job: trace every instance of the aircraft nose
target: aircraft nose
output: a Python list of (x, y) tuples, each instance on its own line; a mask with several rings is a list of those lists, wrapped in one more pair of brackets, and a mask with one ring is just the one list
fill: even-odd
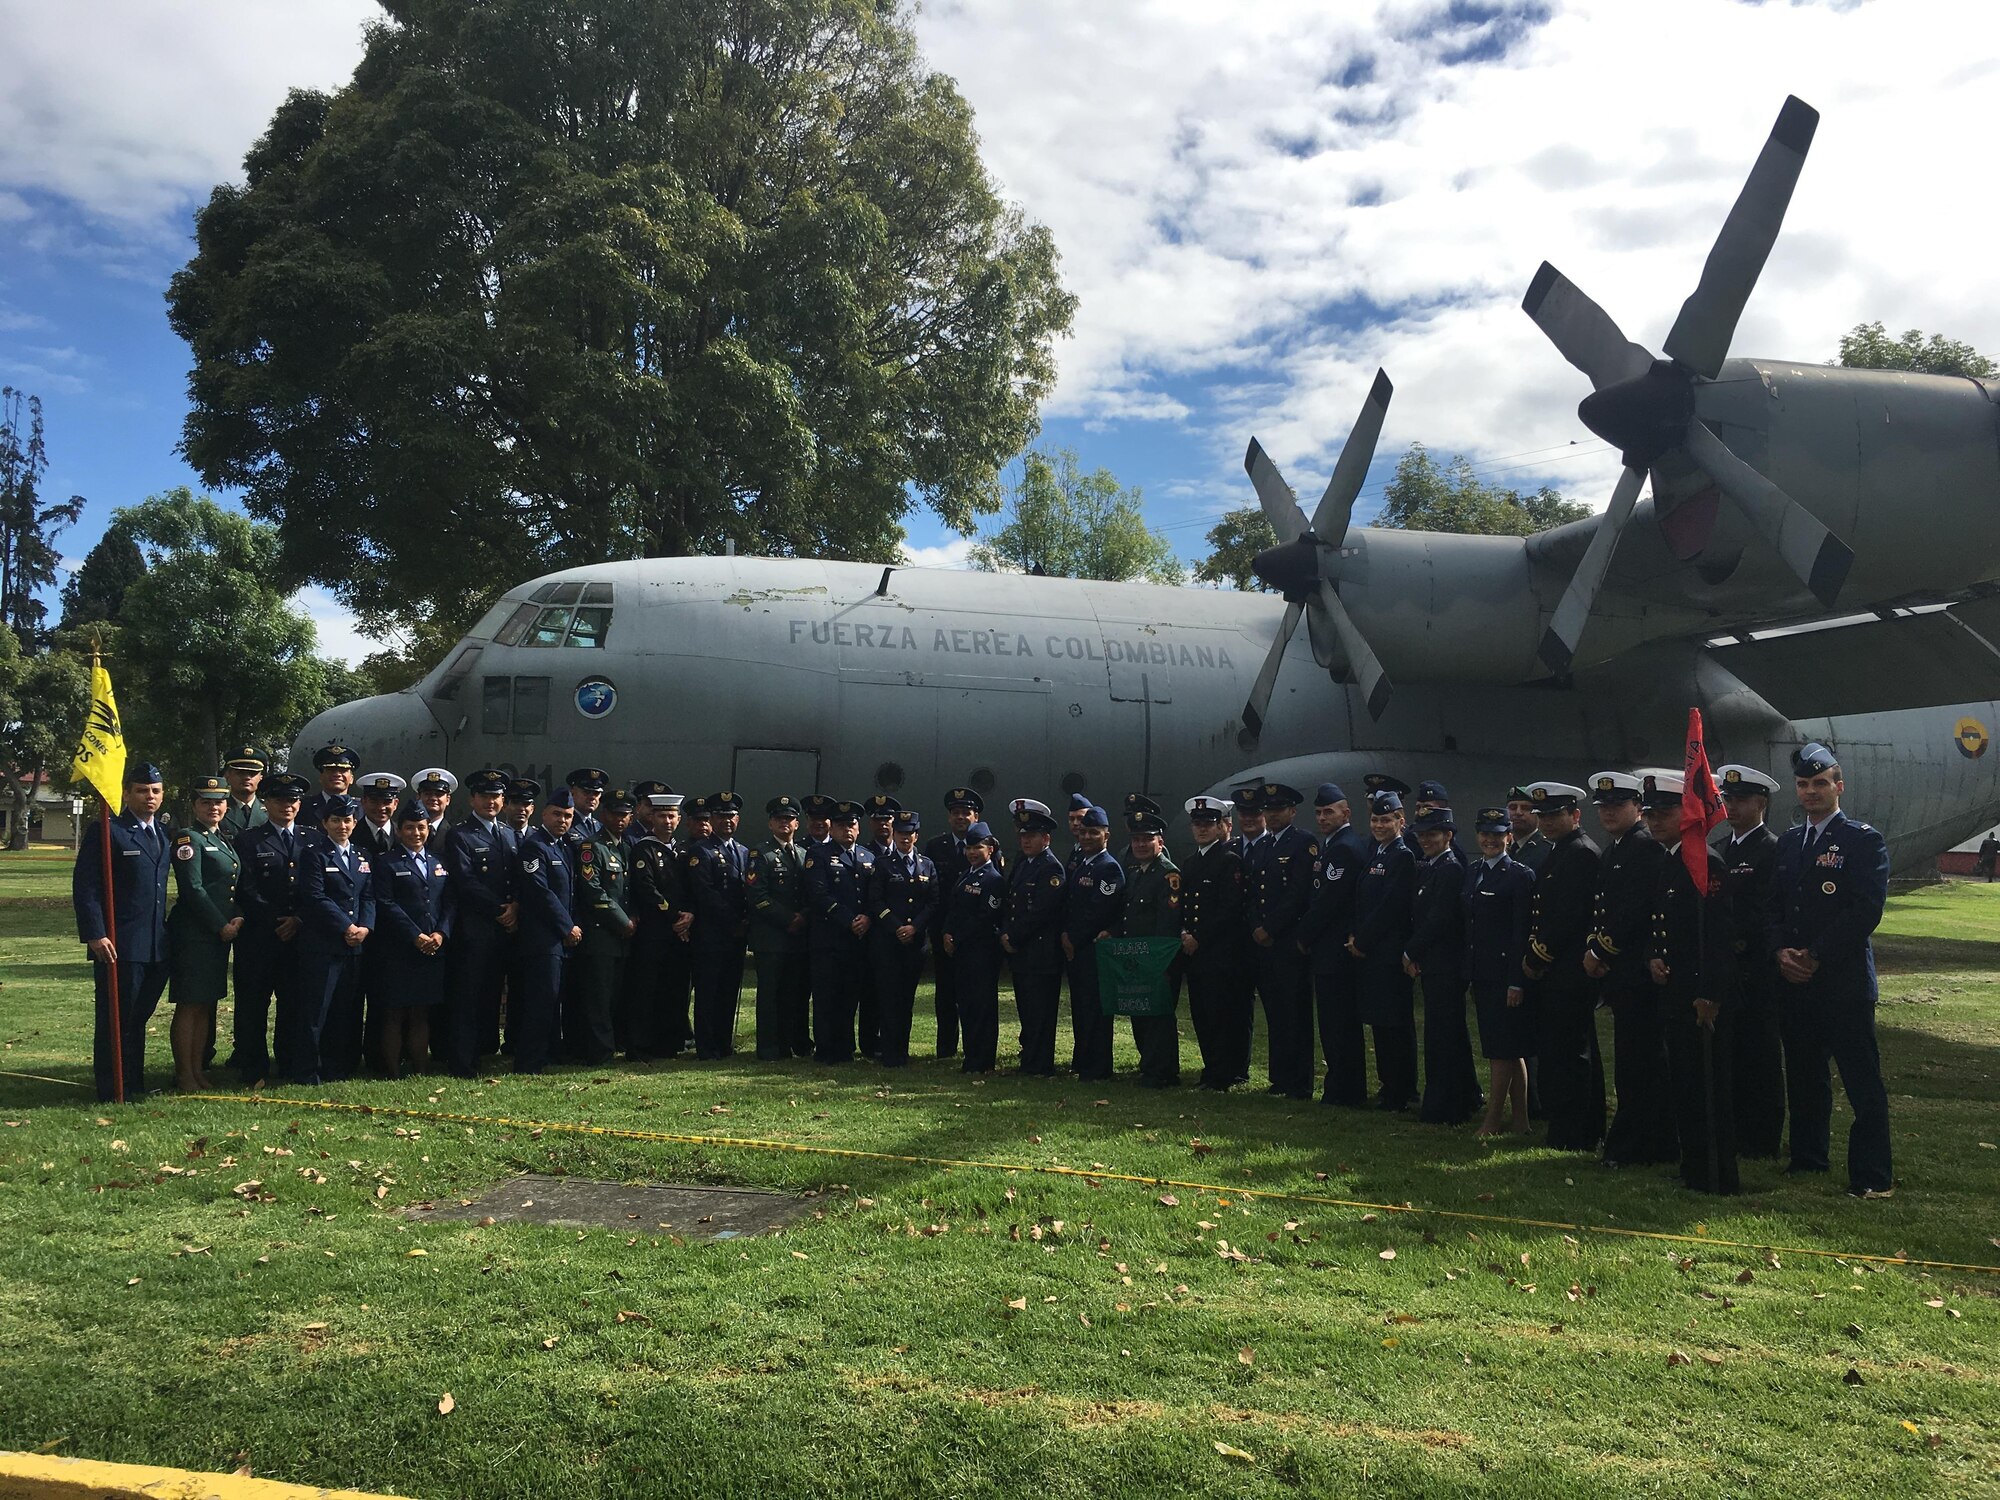
[(314, 751), (335, 742), (355, 751), (363, 773), (379, 768), (404, 774), (427, 765), (446, 764), (448, 745), (444, 732), (422, 700), (412, 691), (371, 697), (328, 709), (308, 722), (297, 737), (290, 763), (293, 768), (309, 767)]

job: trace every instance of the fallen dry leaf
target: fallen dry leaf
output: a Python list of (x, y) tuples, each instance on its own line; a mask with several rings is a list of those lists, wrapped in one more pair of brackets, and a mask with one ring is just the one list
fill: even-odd
[(1177, 1196), (1172, 1194), (1163, 1194), (1156, 1200), (1160, 1206), (1172, 1208), (1180, 1206), (1180, 1202)]
[(1237, 1358), (1238, 1362), (1245, 1366), (1253, 1366), (1255, 1358), (1253, 1348), (1246, 1346), (1238, 1351)]
[(1247, 1464), (1254, 1464), (1256, 1460), (1253, 1455), (1246, 1451), (1219, 1441), (1213, 1441), (1212, 1446), (1219, 1455), (1231, 1460)]
[(1378, 1258), (1385, 1261), (1394, 1261), (1397, 1257), (1397, 1251), (1393, 1248), (1386, 1248), (1378, 1253)]
[(1025, 1311), (1028, 1305), (1027, 1298), (1023, 1296), (1008, 1301), (1007, 1306), (1011, 1309), (1018, 1311)]
[(1866, 1382), (1857, 1368), (1850, 1367), (1842, 1377), (1843, 1383), (1852, 1386), (1859, 1386)]
[(445, 1391), (437, 1404), (438, 1413), (442, 1415), (449, 1415), (455, 1408), (455, 1400), (451, 1392)]
[(1666, 1363), (1669, 1368), (1686, 1366), (1691, 1363), (1689, 1356), (1682, 1351), (1673, 1350), (1667, 1358)]
[(422, 1248), (413, 1248), (405, 1253), (406, 1258), (416, 1258), (427, 1257), (428, 1251)]
[(560, 1335), (553, 1335), (541, 1341), (541, 1348), (545, 1350), (552, 1349), (559, 1342)]
[(1751, 1268), (1744, 1268), (1735, 1279), (1737, 1285), (1748, 1285), (1753, 1283), (1755, 1279), (1754, 1272)]
[(1719, 1354), (1711, 1352), (1703, 1352), (1700, 1357), (1707, 1364), (1714, 1366), (1720, 1366), (1723, 1362), (1723, 1357)]

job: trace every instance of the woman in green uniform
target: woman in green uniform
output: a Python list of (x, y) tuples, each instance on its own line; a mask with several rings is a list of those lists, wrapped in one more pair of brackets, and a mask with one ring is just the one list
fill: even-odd
[(172, 864), (179, 892), (167, 922), (170, 957), (169, 998), (174, 1007), (171, 1036), (177, 1088), (184, 1092), (209, 1089), (203, 1063), (217, 1003), (228, 989), (228, 946), (244, 924), (234, 899), (240, 861), (222, 829), (231, 791), (225, 778), (205, 775), (194, 782), (191, 824), (175, 833)]

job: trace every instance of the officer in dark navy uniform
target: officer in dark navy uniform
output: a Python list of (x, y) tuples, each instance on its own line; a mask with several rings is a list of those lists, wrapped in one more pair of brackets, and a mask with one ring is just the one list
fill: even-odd
[(1327, 1106), (1365, 1107), (1371, 1103), (1367, 1088), (1366, 1042), (1357, 1002), (1355, 962), (1345, 946), (1353, 928), (1353, 899), (1372, 844), (1353, 820), (1349, 800), (1339, 784), (1328, 782), (1317, 787), (1314, 799), (1318, 845), (1313, 867), (1313, 888), (1307, 911), (1298, 928), (1297, 943), (1310, 960), (1317, 1024), (1327, 1067), (1321, 1102)]
[(1616, 1107), (1604, 1140), (1603, 1158), (1607, 1166), (1676, 1161), (1678, 1149), (1667, 1083), (1666, 1051), (1658, 994), (1647, 973), (1646, 955), (1664, 851), (1644, 828), (1638, 804), (1643, 787), (1637, 775), (1607, 770), (1591, 777), (1591, 796), (1609, 841), (1600, 861), (1591, 932), (1582, 963), (1613, 1016)]
[(1780, 835), (1775, 856), (1766, 946), (1779, 964), (1791, 1129), (1789, 1173), (1828, 1171), (1831, 1093), (1827, 1062), (1837, 1065), (1853, 1117), (1848, 1140), (1849, 1192), (1863, 1198), (1886, 1197), (1894, 1186), (1887, 1099), (1874, 1026), (1877, 987), (1871, 937), (1885, 905), (1890, 860), (1880, 831), (1843, 813), (1839, 803), (1845, 784), (1832, 750), (1814, 741), (1793, 756), (1794, 788), (1808, 821)]
[(1010, 960), (1021, 1030), (1021, 1074), (1028, 1076), (1055, 1076), (1054, 1043), (1060, 1000), (1063, 961), (1060, 940), (1065, 907), (1063, 866), (1049, 847), (1057, 822), (1046, 805), (1033, 799), (1015, 798), (1009, 805), (1018, 837), (1020, 857), (1007, 874), (1005, 913), (1001, 930), (1002, 946)]
[(371, 772), (357, 778), (350, 793), (360, 801), (361, 813), (353, 832), (353, 842), (371, 857), (386, 857), (398, 847), (395, 820), (398, 798), (407, 785), (405, 779), (395, 773)]
[(1459, 1124), (1475, 1116), (1485, 1104), (1472, 1056), (1466, 1012), (1465, 941), (1463, 900), (1467, 876), (1455, 844), (1455, 823), (1448, 805), (1434, 800), (1416, 820), (1416, 832), (1424, 856), (1419, 865), (1410, 934), (1404, 945), (1405, 970), (1421, 984), (1423, 993), (1423, 1086), (1419, 1115), (1426, 1123)]
[(497, 1043), (502, 994), (507, 978), (510, 941), (519, 921), (515, 887), (518, 844), (513, 828), (501, 818), (509, 781), (505, 773), (489, 766), (465, 779), (470, 813), (449, 830), (434, 852), (444, 866), (455, 926), (446, 953), (446, 1003), (438, 1046), (446, 1070), (461, 1078), (476, 1077), (483, 1043), (490, 1038)]
[(733, 1052), (733, 1041), (748, 935), (748, 903), (746, 895), (747, 852), (734, 840), (735, 817), (741, 810), (741, 798), (726, 790), (705, 798), (713, 833), (690, 848), (684, 856), (682, 868), (693, 919), (689, 934), (693, 972), (695, 1053), (697, 1060), (721, 1060)]
[[(166, 924), (171, 857), (169, 833), (158, 817), (165, 790), (158, 766), (135, 760), (125, 769), (122, 812), (111, 817), (109, 870), (103, 851), (104, 834), (95, 825), (83, 832), (73, 875), (73, 898), (78, 934), (92, 961), (96, 1006), (92, 1069), (99, 1102), (116, 1100), (114, 1055), (122, 1067), (123, 1099), (129, 1102), (144, 1093), (145, 1030), (167, 986), (171, 967)], [(111, 1026), (110, 993), (114, 970), (120, 998), (117, 1032)]]
[(1253, 1054), (1257, 1003), (1255, 989), (1256, 970), (1252, 932), (1256, 925), (1255, 874), (1253, 852), (1270, 839), (1262, 804), (1261, 784), (1233, 789), (1231, 796), (1235, 817), (1235, 831), (1229, 835), (1229, 845), (1242, 861), (1246, 887), (1242, 940), (1245, 963), (1244, 980), (1245, 994), (1240, 1013), (1242, 1032), (1240, 1049), (1244, 1061), (1242, 1073), (1232, 1080), (1232, 1084), (1247, 1084), (1249, 1080), (1249, 1060)]
[[(627, 966), (625, 1051), (631, 1059), (672, 1058), (682, 1050), (690, 1035), (690, 966), (688, 944), (675, 927), (685, 908), (680, 854), (673, 837), (683, 794), (649, 790), (636, 822), (642, 834), (630, 847), (632, 913), (637, 925)], [(656, 788), (666, 784), (657, 781), (645, 784)]]
[(850, 800), (835, 801), (829, 813), (830, 840), (807, 849), (804, 875), (811, 949), (815, 1060), (824, 1064), (848, 1063), (855, 1058), (857, 1020), (863, 995), (872, 985), (866, 938), (872, 923), (868, 903), (874, 858), (858, 844), (862, 806)]
[(962, 847), (968, 867), (953, 878), (945, 897), (946, 912), (941, 940), (943, 960), (953, 974), (954, 991), (964, 1038), (963, 1072), (974, 1074), (990, 1073), (996, 1065), (998, 1025), (998, 981), (1001, 964), (1000, 928), (1005, 897), (1005, 879), (990, 856), (997, 848), (997, 840), (983, 820), (966, 825)]
[[(1181, 872), (1165, 851), (1166, 820), (1152, 799), (1135, 794), (1126, 798), (1127, 857), (1124, 899), (1114, 931), (1120, 937), (1179, 938), (1183, 930), (1181, 908), (1185, 888)], [(1134, 1042), (1140, 1058), (1140, 1086), (1156, 1089), (1180, 1086), (1179, 1035), (1176, 1014), (1184, 971), (1185, 953), (1176, 954), (1166, 975), (1172, 1007), (1165, 1015), (1130, 1017)]]
[(360, 1066), (363, 1040), (362, 993), (364, 949), (376, 923), (372, 859), (351, 837), (361, 810), (357, 798), (330, 794), (322, 801), (321, 838), (303, 852), (298, 877), (298, 908), (301, 919), (301, 1007), (292, 1045), (293, 1082), (312, 1086), (353, 1076)]
[(1739, 1154), (1755, 1158), (1775, 1157), (1781, 1151), (1786, 1104), (1781, 1026), (1781, 979), (1764, 937), (1778, 840), (1765, 821), (1777, 782), (1763, 771), (1743, 764), (1724, 764), (1714, 773), (1729, 825), (1729, 836), (1718, 848), (1726, 867), (1724, 903), (1730, 928), (1734, 984), (1729, 998), (1732, 1070), (1730, 1103)]
[(1504, 810), (1508, 821), (1509, 857), (1532, 873), (1537, 873), (1553, 844), (1539, 829), (1533, 796), (1525, 785), (1515, 785), (1508, 790)]
[[(518, 922), (506, 941), (506, 1001), (502, 1014), (496, 1017), (493, 1031), (481, 1033), (480, 1053), (500, 1052), (510, 1056), (514, 1055), (514, 1024), (519, 1008), (514, 998), (525, 990), (526, 982), (522, 965), (525, 950)], [(521, 894), (518, 857), (529, 835), (541, 828), (540, 805), (544, 790), (538, 780), (518, 776), (509, 780), (503, 803), (503, 818), (514, 831), (516, 857), (514, 889), (517, 899)], [(572, 825), (574, 816), (573, 801), (562, 804), (570, 811)], [(500, 1022), (505, 1021), (504, 1039)]]
[[(923, 850), (936, 869), (940, 890), (948, 893), (970, 864), (965, 845), (971, 826), (983, 815), (983, 800), (971, 788), (957, 787), (945, 793), (946, 830), (927, 842)], [(937, 1056), (942, 1059), (954, 1056), (958, 1048), (960, 1027), (955, 986), (959, 966), (947, 957), (941, 945), (949, 902), (940, 899), (934, 919), (932, 938), (934, 981), (934, 1005), (937, 1023)]]
[(1080, 792), (1071, 793), (1066, 811), (1066, 820), (1070, 841), (1070, 848), (1064, 859), (1066, 873), (1073, 870), (1082, 856), (1082, 830), (1085, 825), (1085, 816), (1095, 805), (1087, 796)]
[[(1720, 857), (1706, 846), (1684, 849), (1681, 834), (1684, 781), (1682, 775), (1662, 772), (1644, 776), (1641, 801), (1650, 834), (1666, 853), (1660, 864), (1648, 958), (1649, 975), (1658, 992), (1669, 1070), (1667, 1095), (1675, 1116), (1682, 1182), (1691, 1190), (1734, 1195), (1739, 1187), (1733, 1116), (1730, 1111), (1732, 957), (1725, 899), (1725, 867)], [(1698, 892), (1686, 857), (1692, 852), (1706, 872), (1707, 895)]]
[(628, 855), (643, 840), (658, 837), (656, 804), (650, 800), (655, 797), (673, 795), (674, 789), (665, 781), (657, 779), (645, 779), (634, 782), (631, 791), (634, 815), (620, 836)]
[(867, 799), (863, 807), (868, 826), (860, 842), (872, 858), (878, 860), (892, 851), (894, 846), (894, 820), (903, 809), (899, 801), (891, 795), (877, 793)]
[(1073, 1038), (1071, 1069), (1083, 1081), (1102, 1081), (1112, 1077), (1113, 1018), (1103, 1013), (1097, 969), (1096, 944), (1099, 937), (1114, 933), (1124, 901), (1125, 876), (1119, 861), (1107, 851), (1109, 814), (1086, 801), (1084, 808), (1073, 811), (1077, 843), (1065, 872), (1064, 913), (1061, 941), (1068, 980)]
[(1570, 784), (1539, 780), (1525, 787), (1535, 802), (1539, 830), (1552, 844), (1533, 885), (1527, 950), (1522, 965), (1540, 1027), (1537, 1045), (1541, 1086), (1548, 1123), (1546, 1145), (1559, 1150), (1594, 1151), (1603, 1137), (1605, 1108), (1603, 1074), (1594, 1021), (1595, 987), (1583, 967), (1584, 949), (1592, 934), (1600, 850), (1580, 829), (1580, 804), (1586, 793)]
[(1521, 966), (1527, 947), (1535, 873), (1507, 852), (1514, 821), (1508, 809), (1486, 808), (1477, 813), (1476, 829), (1479, 857), (1469, 872), (1462, 893), (1466, 942), (1465, 972), (1472, 991), (1482, 1052), (1490, 1064), (1486, 1113), (1477, 1133), (1481, 1137), (1529, 1133), (1532, 1108), (1528, 1095), (1527, 1060), (1536, 1047), (1536, 1019)]
[(1371, 772), (1363, 776), (1363, 785), (1371, 803), (1376, 794), (1386, 792), (1394, 794), (1400, 801), (1404, 824), (1402, 838), (1413, 859), (1421, 859), (1421, 852), (1414, 831), (1409, 825), (1410, 818), (1414, 816), (1415, 790), (1405, 781), (1386, 772)]
[(231, 1063), (245, 1084), (254, 1087), (266, 1082), (273, 1074), (272, 1001), (276, 998), (275, 1065), (277, 1076), (292, 1077), (290, 1047), (297, 1028), (296, 1010), (301, 1000), (297, 908), (297, 871), (307, 839), (295, 821), (308, 785), (299, 775), (283, 774), (264, 779), (258, 791), (267, 817), (238, 835), (235, 846), (239, 861), (238, 903), (246, 921), (236, 943), (236, 995)]
[(1385, 789), (1371, 793), (1369, 801), (1371, 845), (1363, 865), (1354, 903), (1353, 927), (1346, 947), (1356, 966), (1356, 989), (1360, 1018), (1373, 1032), (1378, 1082), (1377, 1109), (1398, 1112), (1417, 1102), (1417, 1069), (1413, 982), (1403, 960), (1411, 928), (1416, 880), (1416, 859), (1405, 840), (1404, 817), (1400, 794)]
[(577, 911), (577, 864), (572, 793), (566, 785), (550, 792), (540, 809), (540, 823), (520, 840), (516, 877), (520, 903), (514, 974), (510, 980), (508, 1029), (516, 1073), (538, 1074), (552, 1062), (557, 1039), (563, 967), (583, 938)]
[(1200, 1088), (1225, 1092), (1247, 1072), (1244, 1016), (1252, 997), (1245, 976), (1247, 967), (1245, 915), (1249, 895), (1241, 857), (1228, 833), (1227, 817), (1232, 802), (1200, 794), (1184, 802), (1196, 849), (1184, 868), (1181, 945), (1185, 964), (1190, 1016), (1202, 1062)]
[(1287, 785), (1266, 781), (1258, 791), (1269, 837), (1253, 846), (1249, 861), (1251, 888), (1251, 952), (1268, 1031), (1268, 1091), (1301, 1100), (1311, 1098), (1314, 1070), (1311, 960), (1300, 948), (1296, 931), (1310, 904), (1317, 842), (1293, 821), (1302, 794)]
[[(351, 838), (379, 870), (399, 846), (395, 821), (397, 800), (407, 784), (404, 778), (393, 773), (373, 771), (358, 776), (349, 794), (358, 799), (362, 810)], [(377, 1005), (376, 998), (384, 982), (381, 969), (385, 944), (365, 945), (361, 961), (361, 997), (364, 1009), (364, 1058), (380, 1056), (384, 1008)]]
[(376, 1060), (381, 1073), (391, 1078), (428, 1069), (432, 1017), (443, 1010), (455, 919), (448, 872), (440, 856), (429, 848), (429, 812), (418, 799), (399, 806), (394, 818), (398, 836), (397, 849), (373, 862), (372, 884), (378, 925), (368, 945), (376, 950), (373, 990), (369, 1001), (377, 1025)]
[(359, 762), (354, 752), (336, 742), (323, 747), (313, 754), (312, 760), (318, 779), (318, 790), (306, 797), (300, 809), (298, 823), (310, 842), (320, 839), (325, 808), (329, 798), (347, 796), (357, 774)]
[(451, 812), (452, 799), (459, 788), (459, 780), (448, 768), (435, 766), (418, 769), (410, 779), (409, 793), (425, 808), (428, 824), (427, 847), (439, 854), (452, 825)]
[(921, 814), (905, 809), (894, 818), (891, 850), (875, 858), (870, 889), (870, 957), (878, 1006), (881, 1065), (900, 1068), (908, 1063), (915, 994), (924, 967), (933, 914), (940, 900), (935, 865), (915, 848), (921, 831)]
[(780, 795), (766, 802), (768, 838), (749, 852), (745, 878), (750, 927), (750, 944), (756, 964), (755, 1032), (757, 1058), (767, 1061), (811, 1055), (810, 998), (810, 952), (804, 881), (804, 850), (796, 838), (801, 808), (792, 797)]

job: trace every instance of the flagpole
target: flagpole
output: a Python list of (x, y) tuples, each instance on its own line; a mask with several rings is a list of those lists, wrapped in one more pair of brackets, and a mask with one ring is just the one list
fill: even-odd
[(114, 1101), (122, 1104), (126, 1101), (117, 945), (117, 925), (113, 852), (110, 830), (111, 815), (107, 799), (99, 790), (102, 878), (106, 923), (106, 935), (112, 946), (112, 957), (106, 966), (107, 973)]

